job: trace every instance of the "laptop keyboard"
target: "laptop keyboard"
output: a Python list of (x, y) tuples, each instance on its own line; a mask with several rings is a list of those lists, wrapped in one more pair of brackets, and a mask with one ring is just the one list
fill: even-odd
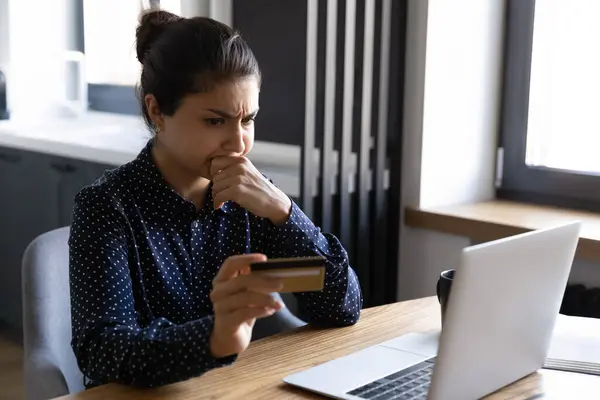
[(434, 365), (435, 357), (420, 363), (367, 384), (366, 384), (347, 393), (364, 399), (375, 400), (405, 400), (426, 399)]

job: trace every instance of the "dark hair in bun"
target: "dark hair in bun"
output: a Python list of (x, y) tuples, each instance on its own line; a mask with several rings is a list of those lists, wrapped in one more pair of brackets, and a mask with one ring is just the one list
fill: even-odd
[(136, 51), (138, 61), (143, 64), (146, 53), (148, 52), (152, 45), (164, 30), (166, 25), (180, 21), (182, 18), (172, 13), (160, 10), (143, 13), (136, 31)]
[(203, 17), (184, 18), (163, 10), (152, 10), (142, 14), (136, 33), (136, 55), (142, 66), (141, 78), (137, 90), (144, 118), (148, 126), (153, 130), (153, 125), (146, 108), (144, 97), (149, 94), (154, 95), (162, 113), (169, 116), (174, 114), (184, 97), (190, 94), (210, 91), (218, 83), (250, 77), (256, 78), (259, 86), (261, 82), (261, 73), (255, 56), (240, 34), (228, 26), (212, 19)]

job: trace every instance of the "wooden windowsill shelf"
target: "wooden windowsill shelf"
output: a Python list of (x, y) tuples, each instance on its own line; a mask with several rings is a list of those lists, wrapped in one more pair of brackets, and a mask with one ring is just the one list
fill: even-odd
[(582, 230), (576, 256), (590, 260), (600, 261), (600, 214), (500, 200), (491, 201), (443, 207), (421, 208), (406, 207), (405, 212), (405, 224), (410, 227), (432, 230), (455, 235), (468, 237), (478, 241), (489, 241), (537, 229), (541, 229), (576, 220), (582, 221)]

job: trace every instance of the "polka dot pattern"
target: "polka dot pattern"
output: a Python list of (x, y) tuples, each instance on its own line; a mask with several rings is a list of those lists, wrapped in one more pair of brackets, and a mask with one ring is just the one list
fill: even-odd
[(69, 240), (72, 323), (72, 346), (88, 387), (110, 382), (115, 382), (140, 386), (158, 386), (198, 376), (211, 369), (235, 363), (236, 356), (216, 360), (210, 353), (209, 340), (213, 324), (213, 308), (209, 297), (213, 279), (226, 258), (236, 254), (260, 252), (271, 258), (321, 255), (327, 258), (325, 287), (323, 291), (296, 294), (299, 306), (308, 322), (328, 326), (346, 326), (357, 322), (363, 302), (357, 277), (349, 265), (346, 251), (333, 235), (322, 233), (294, 202), (289, 220), (279, 226), (256, 216), (231, 201), (216, 211), (212, 207), (212, 197), (208, 195), (204, 207), (199, 210), (169, 187), (151, 159), (151, 140), (135, 160), (105, 174), (94, 184), (83, 189), (76, 198)]

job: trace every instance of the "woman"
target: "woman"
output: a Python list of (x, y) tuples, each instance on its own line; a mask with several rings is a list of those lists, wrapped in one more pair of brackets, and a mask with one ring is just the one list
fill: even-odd
[(72, 347), (89, 386), (111, 382), (153, 387), (190, 378), (217, 367), (229, 365), (248, 347), (255, 319), (270, 316), (283, 306), (269, 294), (281, 289), (281, 282), (249, 275), (249, 263), (272, 257), (285, 257), (323, 255), (327, 260), (324, 291), (295, 294), (300, 306), (310, 323), (329, 326), (346, 326), (357, 322), (363, 304), (358, 280), (339, 241), (332, 235), (322, 234), (290, 199), (270, 182), (245, 158), (253, 146), (254, 120), (259, 108), (260, 73), (256, 60), (244, 40), (230, 28), (213, 20), (200, 17), (185, 19), (161, 10), (143, 14), (137, 33), (137, 57), (142, 65), (139, 93), (143, 115), (154, 136), (134, 161), (109, 172), (77, 195), (69, 242), (73, 332)]

